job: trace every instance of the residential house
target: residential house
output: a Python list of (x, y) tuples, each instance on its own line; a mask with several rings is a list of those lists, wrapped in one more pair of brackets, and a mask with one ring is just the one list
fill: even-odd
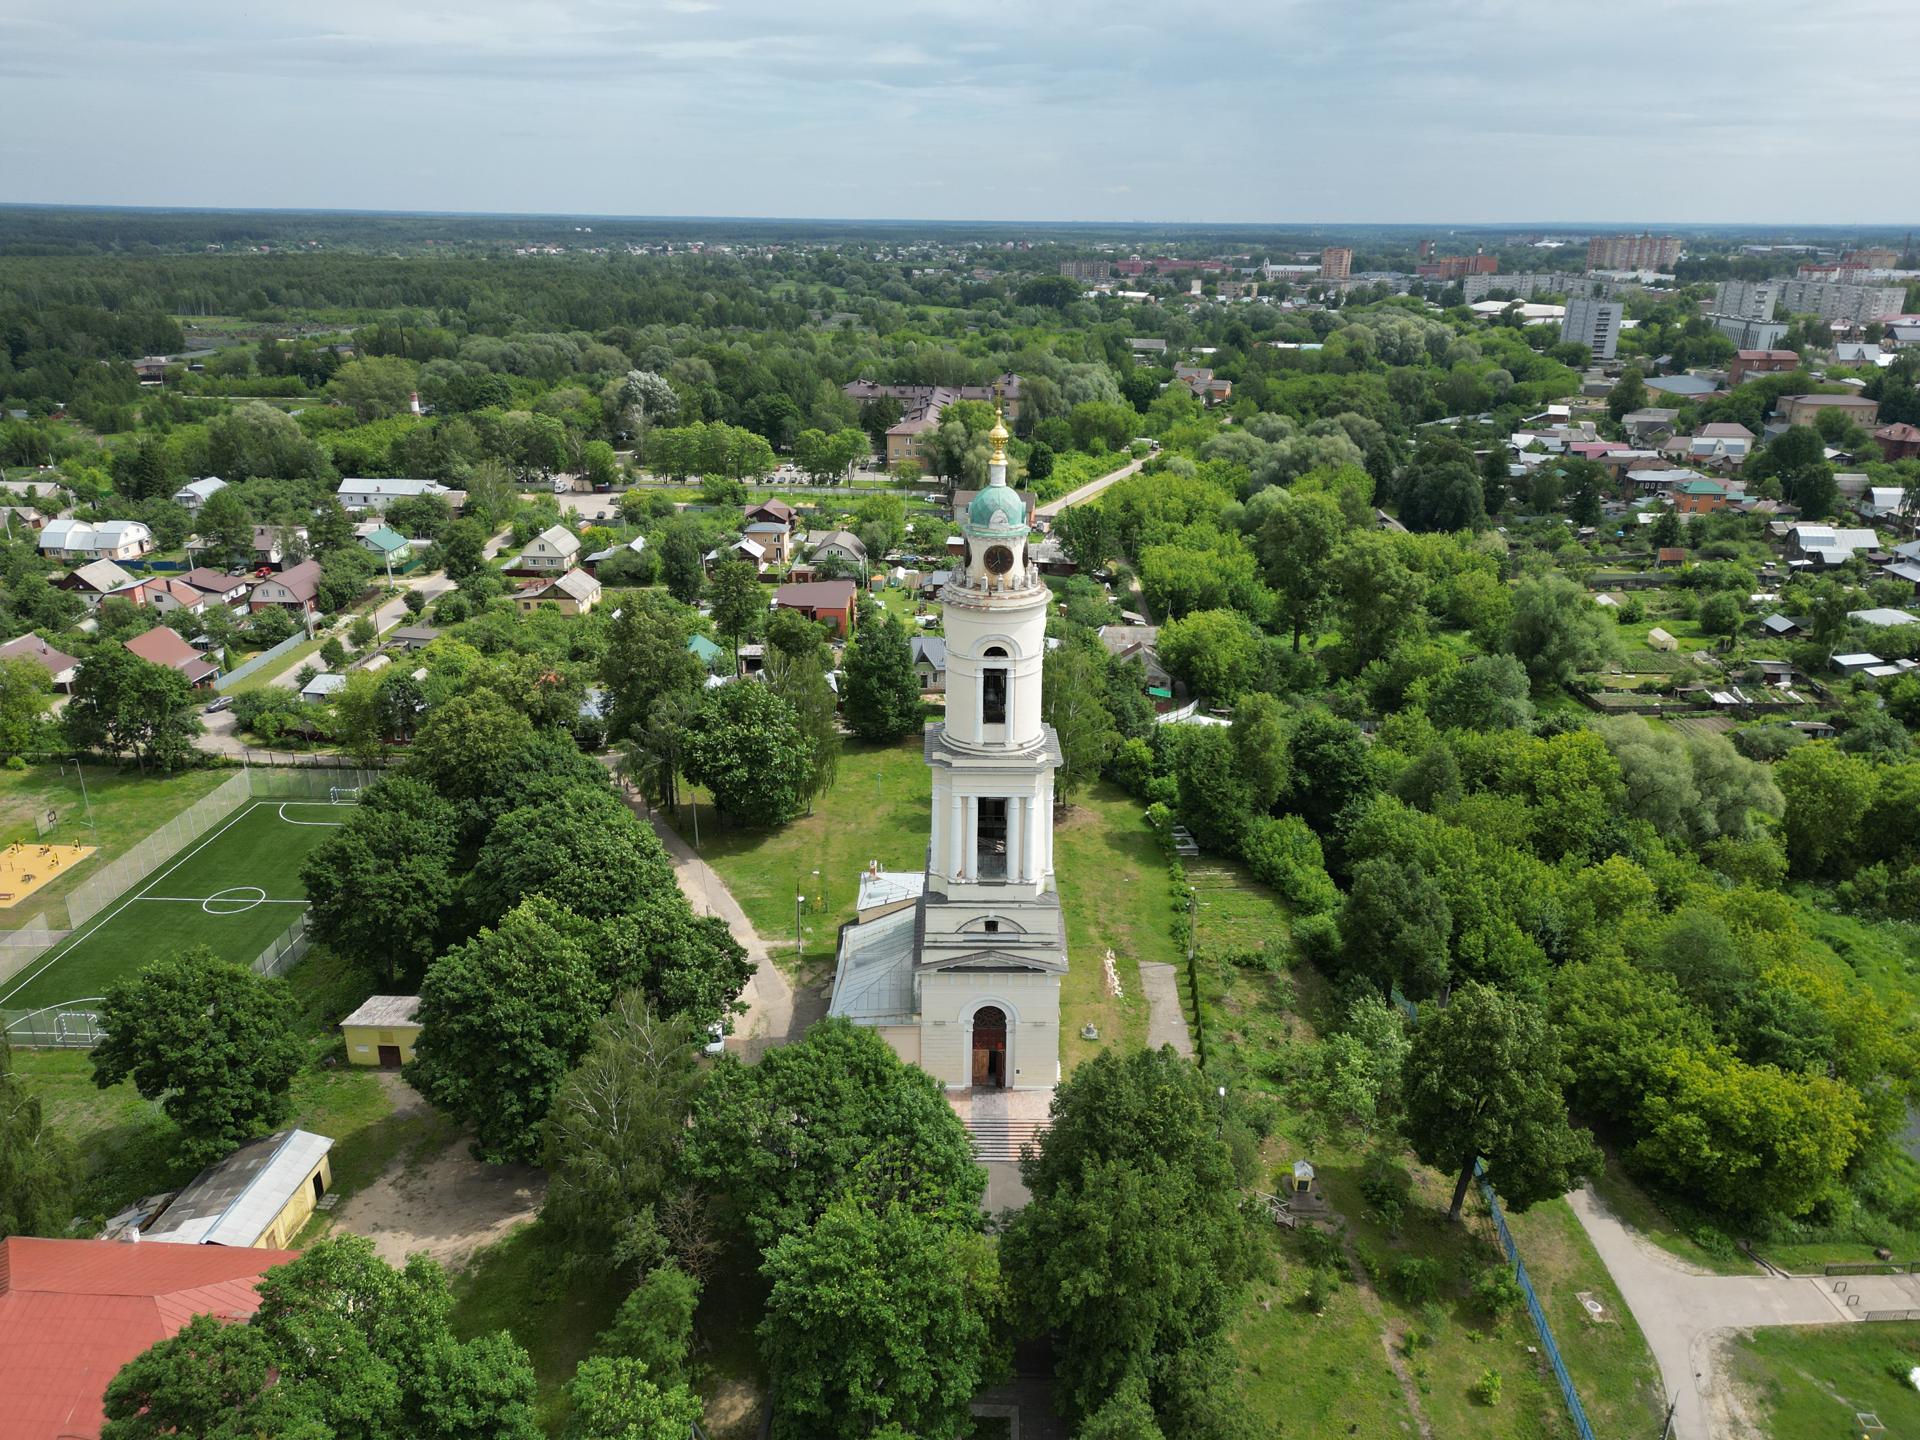
[(1156, 709), (1164, 711), (1172, 706), (1174, 695), (1173, 678), (1160, 659), (1157, 652), (1158, 627), (1142, 624), (1102, 625), (1096, 634), (1109, 655), (1124, 662), (1139, 659), (1144, 671), (1146, 692), (1155, 703)]
[(80, 663), (78, 659), (55, 649), (36, 634), (28, 633), (0, 646), (0, 660), (25, 660), (39, 665), (47, 671), (56, 690), (70, 692)]
[(915, 635), (910, 640), (911, 660), (922, 691), (930, 693), (944, 693), (946, 686), (947, 649), (944, 637)]
[(792, 558), (791, 532), (787, 526), (771, 521), (748, 522), (743, 533), (743, 538), (752, 541), (760, 547), (766, 563), (785, 564)]
[(359, 543), (382, 567), (403, 566), (412, 558), (411, 544), (406, 536), (388, 526), (380, 525), (359, 537)]
[(623, 545), (617, 544), (588, 554), (581, 560), (581, 567), (591, 574), (597, 575), (599, 566), (619, 554), (628, 553), (637, 555), (645, 550), (647, 542), (645, 535), (635, 537)]
[(1878, 550), (1881, 544), (1879, 536), (1871, 529), (1833, 527), (1819, 524), (1798, 523), (1787, 528), (1788, 554), (1796, 560), (1827, 566), (1844, 564), (1857, 553)]
[(838, 579), (784, 584), (774, 590), (773, 603), (778, 608), (796, 610), (810, 620), (832, 624), (837, 639), (851, 638), (856, 622), (857, 587), (851, 580)]
[(1884, 351), (1879, 344), (1841, 341), (1835, 344), (1833, 357), (1835, 365), (1850, 366), (1889, 366), (1896, 357), (1889, 352)]
[(776, 524), (789, 531), (797, 527), (798, 519), (797, 513), (791, 505), (777, 499), (772, 499), (745, 506), (744, 521), (749, 527), (761, 524)]
[(1776, 416), (1787, 425), (1813, 424), (1821, 412), (1837, 411), (1856, 423), (1866, 427), (1872, 427), (1878, 415), (1878, 401), (1864, 396), (1852, 395), (1814, 394), (1808, 395), (1780, 396), (1776, 403)]
[(1740, 349), (1736, 354), (1728, 369), (1729, 383), (1736, 386), (1755, 375), (1794, 371), (1800, 364), (1800, 358), (1796, 351), (1781, 349)]
[(756, 541), (742, 537), (723, 547), (717, 547), (702, 558), (708, 573), (722, 560), (731, 556), (743, 559), (754, 566), (756, 574), (762, 574), (767, 570), (766, 550)]
[(77, 561), (108, 559), (117, 561), (137, 559), (151, 552), (154, 547), (152, 533), (145, 524), (133, 521), (89, 522), (71, 519), (51, 521), (39, 534), (38, 549), (50, 558)]
[(537, 582), (515, 594), (516, 607), (522, 614), (544, 608), (556, 609), (566, 614), (588, 614), (600, 600), (603, 591), (598, 580), (581, 570), (569, 570), (546, 582)]
[(1804, 626), (1804, 620), (1774, 612), (1758, 621), (1762, 631), (1771, 637), (1786, 638), (1802, 633)]
[(865, 545), (853, 532), (842, 529), (830, 531), (811, 531), (806, 534), (807, 557), (810, 564), (816, 567), (830, 555), (851, 569), (859, 569), (867, 564), (868, 556)]
[(206, 477), (186, 483), (173, 493), (172, 500), (196, 515), (208, 499), (227, 487), (227, 482), (218, 477)]
[(421, 1001), (418, 995), (374, 995), (339, 1022), (349, 1063), (396, 1071), (414, 1058), (414, 1047), (422, 1027), (416, 1017)]
[(334, 1140), (302, 1130), (289, 1129), (249, 1142), (201, 1172), (139, 1233), (143, 1242), (246, 1248), (281, 1249), (298, 1234), (331, 1183), (328, 1155)]
[(1629, 412), (1622, 419), (1622, 425), (1629, 439), (1636, 444), (1655, 443), (1672, 435), (1679, 413), (1675, 408), (1648, 407)]
[(1852, 621), (1878, 628), (1887, 628), (1906, 625), (1920, 625), (1920, 616), (1900, 609), (1888, 607), (1875, 607), (1849, 612), (1848, 617)]
[(430, 495), (449, 496), (448, 487), (430, 479), (396, 478), (350, 478), (341, 480), (337, 489), (338, 500), (349, 513), (382, 512), (395, 500)]
[(53, 582), (59, 587), (77, 592), (91, 606), (97, 606), (106, 596), (125, 592), (138, 586), (132, 575), (110, 560), (97, 560), (76, 567), (60, 580)]
[(1698, 400), (1721, 393), (1723, 388), (1719, 380), (1703, 375), (1682, 374), (1678, 375), (1648, 377), (1644, 382), (1647, 389), (1660, 395), (1689, 400)]
[(1880, 657), (1869, 652), (1855, 652), (1847, 654), (1835, 655), (1832, 659), (1833, 668), (1841, 675), (1850, 677), (1860, 675), (1884, 663)]
[(1679, 546), (1662, 546), (1657, 549), (1655, 555), (1656, 569), (1685, 565), (1687, 557), (1686, 550)]
[(524, 571), (562, 572), (571, 570), (577, 564), (581, 549), (580, 537), (563, 525), (555, 525), (537, 535), (523, 550), (515, 567)]
[(1023, 400), (1021, 378), (1008, 372), (997, 378), (990, 386), (939, 386), (885, 385), (862, 379), (843, 385), (843, 393), (858, 404), (877, 399), (892, 399), (902, 406), (902, 417), (885, 435), (885, 459), (889, 466), (906, 459), (919, 461), (924, 437), (938, 429), (945, 408), (960, 400), (977, 400), (1001, 405), (1008, 420), (1018, 420)]
[(1724, 508), (1727, 502), (1726, 488), (1716, 480), (1697, 478), (1686, 482), (1673, 491), (1677, 508), (1682, 514), (1697, 514), (1708, 513)]
[(707, 637), (698, 633), (689, 638), (686, 649), (711, 672), (717, 670), (725, 659), (728, 652)]
[(37, 534), (49, 522), (49, 518), (38, 510), (30, 507), (0, 504), (0, 531), (10, 536), (16, 531), (23, 531), (30, 534)]
[(249, 576), (232, 574), (204, 566), (195, 568), (178, 577), (181, 581), (208, 595), (216, 603), (231, 609), (242, 609), (254, 582)]
[(49, 1239), (15, 1236), (0, 1241), (0, 1437), (10, 1440), (97, 1440), (104, 1425), (103, 1400), (106, 1387), (125, 1365), (205, 1314), (227, 1323), (244, 1323), (260, 1306), (255, 1284), (263, 1272), (298, 1258), (294, 1252), (276, 1249), (132, 1245), (112, 1239)]
[(253, 527), (252, 550), (254, 565), (279, 568), (286, 559), (289, 541), (297, 540), (303, 547), (309, 538), (306, 527), (292, 527), (257, 525)]
[(1231, 399), (1232, 386), (1230, 381), (1216, 377), (1210, 368), (1178, 363), (1174, 368), (1174, 383), (1182, 384), (1196, 397), (1209, 406), (1223, 403)]
[(1910, 458), (1920, 458), (1920, 428), (1910, 423), (1900, 422), (1876, 429), (1873, 433), (1873, 438), (1885, 461), (1891, 463)]
[(1678, 640), (1663, 628), (1653, 627), (1647, 633), (1647, 643), (1651, 649), (1664, 652), (1672, 652), (1678, 650)]
[(1064, 546), (1058, 538), (1049, 536), (1036, 547), (1034, 553), (1035, 562), (1042, 574), (1059, 577), (1068, 577), (1078, 573), (1077, 563), (1069, 556)]
[(219, 667), (205, 658), (172, 629), (165, 626), (156, 626), (142, 634), (123, 641), (122, 647), (145, 661), (181, 672), (195, 688), (211, 684), (219, 675)]
[(1899, 581), (1909, 586), (1916, 598), (1920, 598), (1920, 562), (1905, 560), (1897, 560), (1882, 567), (1882, 574), (1891, 579)]
[(250, 612), (258, 612), (271, 606), (278, 606), (304, 615), (314, 613), (318, 608), (317, 592), (321, 573), (320, 561), (309, 559), (288, 568), (273, 576), (262, 579), (249, 596)]
[(1886, 518), (1900, 516), (1906, 507), (1906, 489), (1901, 486), (1869, 486), (1862, 498), (1862, 509), (1869, 518)]
[(147, 605), (158, 613), (165, 614), (181, 611), (196, 615), (204, 614), (211, 603), (217, 605), (217, 598), (183, 580), (161, 576), (154, 576), (145, 581), (142, 587)]

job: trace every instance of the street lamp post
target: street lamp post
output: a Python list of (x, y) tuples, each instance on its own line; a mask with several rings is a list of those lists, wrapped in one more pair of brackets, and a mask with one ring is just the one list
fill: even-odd
[(804, 947), (802, 935), (801, 916), (805, 898), (804, 894), (796, 894), (796, 964), (800, 961), (804, 953)]

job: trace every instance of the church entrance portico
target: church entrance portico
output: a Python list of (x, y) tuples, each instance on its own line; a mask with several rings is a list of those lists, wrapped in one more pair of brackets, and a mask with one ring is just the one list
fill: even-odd
[(970, 1025), (971, 1085), (977, 1088), (1001, 1089), (1006, 1087), (1009, 1070), (1008, 1036), (1009, 1030), (1007, 1013), (997, 1005), (983, 1005), (972, 1014)]

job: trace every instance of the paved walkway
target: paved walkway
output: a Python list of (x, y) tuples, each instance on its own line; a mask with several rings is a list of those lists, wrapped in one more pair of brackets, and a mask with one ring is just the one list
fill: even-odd
[(1142, 987), (1149, 1009), (1147, 1041), (1149, 1048), (1157, 1050), (1163, 1045), (1171, 1044), (1181, 1056), (1192, 1058), (1194, 1050), (1179, 993), (1178, 968), (1170, 962), (1143, 962), (1139, 964)]
[(1054, 518), (1063, 510), (1082, 503), (1093, 498), (1115, 483), (1139, 471), (1144, 463), (1144, 459), (1134, 461), (1093, 481), (1076, 488), (1058, 499), (1036, 508), (1036, 518), (1047, 520)]
[(621, 787), (628, 804), (659, 836), (674, 866), (678, 882), (696, 914), (721, 916), (756, 967), (740, 997), (748, 1011), (735, 1019), (733, 1033), (726, 1039), (727, 1048), (751, 1063), (770, 1047), (796, 1040), (812, 1022), (825, 1014), (827, 998), (815, 991), (798, 991), (774, 961), (767, 943), (761, 939), (719, 875), (631, 789)]
[(1832, 1278), (1709, 1275), (1694, 1271), (1638, 1234), (1608, 1211), (1589, 1187), (1567, 1197), (1645, 1335), (1658, 1364), (1669, 1400), (1679, 1398), (1672, 1429), (1677, 1440), (1730, 1440), (1743, 1433), (1718, 1353), (1728, 1332), (1766, 1326), (1848, 1323), (1870, 1310), (1920, 1307), (1920, 1276), (1849, 1276), (1841, 1292)]

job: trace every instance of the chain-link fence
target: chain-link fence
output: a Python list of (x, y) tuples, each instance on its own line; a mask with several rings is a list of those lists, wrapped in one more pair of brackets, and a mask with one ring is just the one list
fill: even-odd
[(341, 767), (336, 764), (326, 767), (308, 765), (290, 769), (266, 768), (249, 768), (250, 794), (256, 798), (338, 801), (354, 799), (363, 787), (373, 784), (382, 777), (383, 771)]
[(307, 914), (303, 910), (290, 927), (260, 954), (252, 963), (252, 971), (263, 976), (277, 976), (283, 974), (305, 956), (309, 947), (307, 935)]
[(95, 1008), (100, 1002), (100, 997), (88, 997), (30, 1011), (0, 1009), (0, 1030), (9, 1045), (90, 1049), (104, 1037)]

